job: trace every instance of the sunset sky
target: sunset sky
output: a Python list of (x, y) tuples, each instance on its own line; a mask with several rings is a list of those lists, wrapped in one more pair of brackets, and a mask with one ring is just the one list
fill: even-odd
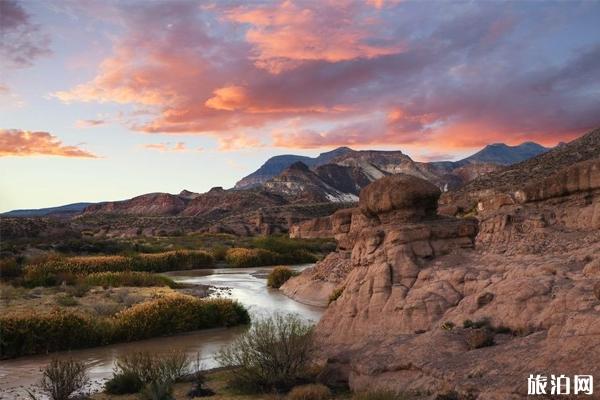
[(359, 149), (400, 149), (417, 160), (457, 159), (493, 142), (516, 144), (530, 140), (551, 146), (574, 138), (600, 123), (600, 1), (461, 2), (439, 1), (202, 1), (0, 0), (0, 211), (51, 206), (81, 201), (117, 200), (149, 192), (207, 191), (213, 186), (230, 187), (273, 155), (288, 153), (312, 155), (343, 145)]

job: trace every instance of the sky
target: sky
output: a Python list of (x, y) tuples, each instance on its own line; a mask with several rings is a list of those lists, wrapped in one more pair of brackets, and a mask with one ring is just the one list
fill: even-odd
[(20, 208), (37, 208), (83, 201), (118, 200), (149, 192), (207, 191), (214, 186), (230, 187), (275, 154), (315, 155), (342, 145), (358, 149), (398, 149), (419, 161), (459, 159), (491, 143), (502, 142), (513, 145), (532, 140), (547, 146), (574, 139), (600, 123), (600, 1), (413, 1), (403, 0), (210, 1), (0, 0), (0, 212)]

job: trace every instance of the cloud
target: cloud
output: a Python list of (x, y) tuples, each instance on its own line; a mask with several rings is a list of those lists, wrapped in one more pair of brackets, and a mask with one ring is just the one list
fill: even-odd
[(125, 31), (115, 38), (113, 54), (102, 61), (95, 78), (53, 95), (64, 102), (108, 102), (133, 105), (146, 113), (131, 113), (122, 119), (130, 128), (146, 133), (210, 135), (214, 137), (222, 150), (270, 145), (285, 147), (327, 147), (341, 145), (383, 145), (445, 146), (450, 149), (476, 147), (494, 141), (513, 143), (533, 139), (549, 145), (571, 138), (600, 123), (600, 27), (600, 3), (550, 3), (540, 8), (524, 3), (444, 3), (442, 13), (437, 3), (384, 1), (310, 2), (252, 2), (241, 5), (219, 2), (210, 7), (200, 7), (194, 2), (121, 3), (116, 9)]
[[(250, 25), (245, 35), (248, 42), (254, 46), (253, 58), (257, 67), (265, 69), (272, 73), (277, 73), (298, 66), (300, 62), (318, 60), (332, 62), (345, 61), (360, 58), (372, 58), (401, 52), (405, 47), (398, 38), (388, 38), (382, 37), (383, 32), (379, 31), (378, 17), (364, 13), (358, 2), (348, 2), (326, 1), (320, 3), (294, 2), (289, 0), (260, 6), (241, 6), (227, 12), (227, 18), (232, 21)], [(375, 3), (378, 8), (383, 4)]]
[(13, 156), (20, 156), (24, 157), (33, 156), (53, 156), (83, 158), (97, 158), (99, 157), (76, 146), (69, 146), (65, 145), (56, 137), (47, 132), (35, 131), (27, 131), (16, 129), (0, 129), (0, 157)]
[(102, 125), (106, 123), (106, 121), (101, 119), (88, 119), (86, 120), (80, 120), (76, 121), (75, 126), (78, 128), (87, 128), (94, 127)]
[(0, 55), (1, 63), (4, 67), (15, 68), (27, 67), (33, 64), (34, 60), (39, 57), (50, 53), (48, 36), (41, 32), (39, 25), (32, 23), (30, 16), (18, 2), (14, 0), (1, 0), (0, 5)]
[[(185, 152), (189, 150), (184, 142), (177, 142), (174, 144), (168, 143), (163, 143), (147, 144), (143, 145), (144, 148), (161, 152)], [(199, 147), (198, 151), (202, 150)]]

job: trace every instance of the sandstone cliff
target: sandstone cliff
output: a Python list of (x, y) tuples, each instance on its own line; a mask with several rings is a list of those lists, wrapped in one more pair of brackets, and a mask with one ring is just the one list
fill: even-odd
[[(347, 381), (353, 389), (386, 388), (424, 394), (423, 398), (453, 392), (461, 399), (499, 400), (526, 398), (528, 374), (600, 374), (600, 186), (599, 163), (593, 159), (577, 163), (569, 163), (539, 176), (515, 181), (505, 193), (496, 192), (478, 203), (478, 220), (436, 216), (435, 205), (439, 192), (425, 181), (402, 175), (379, 180), (362, 191), (358, 208), (337, 213), (331, 219), (331, 232), (338, 238), (339, 249), (313, 268), (288, 281), (282, 288), (285, 293), (302, 301), (324, 304), (335, 289), (342, 293), (329, 306), (316, 331), (320, 350), (319, 359), (327, 364), (323, 379)], [(526, 176), (526, 171), (511, 173), (515, 176)]]

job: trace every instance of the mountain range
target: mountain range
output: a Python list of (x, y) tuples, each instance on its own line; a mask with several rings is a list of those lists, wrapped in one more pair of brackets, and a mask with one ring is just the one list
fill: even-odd
[(126, 200), (95, 203), (77, 203), (64, 206), (32, 210), (17, 210), (2, 214), (9, 217), (64, 216), (102, 214), (152, 216), (174, 216), (201, 217), (217, 220), (228, 217), (238, 212), (247, 212), (268, 207), (276, 207), (290, 204), (341, 203), (357, 201), (360, 190), (373, 181), (390, 174), (405, 173), (428, 180), (444, 190), (455, 189), (480, 176), (548, 151), (545, 147), (535, 143), (529, 142), (516, 146), (508, 146), (502, 143), (489, 145), (471, 156), (459, 161), (417, 162), (400, 151), (353, 150), (347, 147), (341, 147), (314, 157), (295, 155), (281, 155), (270, 158), (256, 171), (238, 181), (233, 189), (226, 190), (218, 187), (202, 194), (186, 190), (178, 194), (160, 193), (149, 193)]

